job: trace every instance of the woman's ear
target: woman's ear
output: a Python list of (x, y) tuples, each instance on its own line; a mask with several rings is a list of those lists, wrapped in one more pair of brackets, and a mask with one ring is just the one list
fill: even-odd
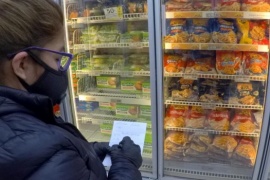
[(12, 68), (14, 72), (14, 74), (15, 74), (20, 78), (24, 80), (27, 78), (27, 74), (28, 74), (27, 72), (29, 68), (30, 63), (29, 61), (29, 57), (27, 53), (25, 52), (20, 52), (15, 55), (11, 61), (12, 61)]

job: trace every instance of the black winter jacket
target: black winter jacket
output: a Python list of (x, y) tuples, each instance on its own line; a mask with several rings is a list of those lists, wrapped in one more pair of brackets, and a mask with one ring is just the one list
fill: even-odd
[[(50, 100), (48, 97), (9, 88), (0, 86), (0, 180), (20, 180), (24, 179), (35, 180), (107, 180), (106, 172), (101, 161), (93, 149), (93, 144), (86, 141), (76, 128), (68, 125), (67, 128), (57, 122), (53, 113), (53, 108)], [(132, 165), (129, 167), (125, 164), (124, 170), (117, 170), (121, 173), (116, 173), (109, 179), (118, 180), (133, 179), (138, 174), (138, 170)], [(118, 169), (122, 166), (117, 164), (118, 166), (110, 169)]]

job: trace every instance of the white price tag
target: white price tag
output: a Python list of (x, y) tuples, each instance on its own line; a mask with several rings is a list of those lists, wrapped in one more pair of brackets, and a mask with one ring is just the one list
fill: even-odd
[(96, 98), (88, 96), (86, 96), (85, 99), (85, 101), (96, 101)]
[(208, 132), (206, 131), (197, 131), (193, 134), (198, 135), (208, 135)]
[(116, 7), (104, 8), (104, 12), (106, 19), (122, 19), (123, 17), (123, 13), (122, 6), (120, 6)]
[(217, 12), (203, 12), (202, 17), (205, 18), (215, 18), (220, 17), (219, 13)]
[(207, 103), (202, 103), (202, 108), (205, 109), (216, 109), (216, 104), (212, 104), (211, 102), (211, 104)]
[(136, 42), (134, 43), (130, 43), (129, 46), (131, 48), (143, 48), (143, 44), (140, 42)]
[(209, 44), (208, 46), (208, 50), (219, 50), (220, 48), (221, 47), (217, 44)]
[(198, 75), (196, 74), (184, 74), (183, 78), (184, 76), (184, 80), (185, 79), (195, 80), (198, 79)]
[(235, 77), (235, 82), (250, 82), (250, 78), (249, 77), (245, 77), (243, 76), (241, 77)]
[(133, 77), (133, 72), (122, 72), (121, 75), (123, 77)]
[(270, 13), (268, 12), (244, 12), (243, 18), (250, 19), (269, 19), (270, 15)]
[(111, 99), (111, 103), (121, 103), (123, 101), (120, 99)]

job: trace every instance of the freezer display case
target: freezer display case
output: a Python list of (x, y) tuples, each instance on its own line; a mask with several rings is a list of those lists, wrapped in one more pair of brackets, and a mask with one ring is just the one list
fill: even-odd
[(157, 177), (157, 161), (155, 157), (157, 156), (156, 143), (156, 123), (155, 106), (151, 106), (155, 101), (155, 80), (155, 55), (151, 39), (154, 38), (153, 28), (153, 5), (145, 0), (68, 0), (62, 1), (64, 9), (66, 30), (67, 48), (75, 56), (71, 64), (70, 73), (70, 94), (72, 111), (74, 122), (81, 132), (90, 142), (94, 141), (105, 142), (110, 140), (111, 133), (113, 126), (113, 122), (119, 120), (123, 121), (140, 122), (147, 123), (147, 129), (143, 151), (143, 164), (140, 169), (143, 176), (153, 178)]
[(160, 134), (159, 141), (163, 142), (159, 147), (159, 158), (161, 163), (159, 167), (160, 179), (174, 179), (183, 178), (215, 180), (220, 179), (257, 179), (262, 156), (267, 129), (261, 126), (268, 126), (269, 112), (269, 105), (267, 101), (267, 87), (269, 55), (269, 33), (270, 5), (268, 1), (244, 0), (164, 0), (155, 5), (157, 40), (163, 46), (157, 47), (158, 70), (164, 73), (159, 76), (158, 95), (164, 98), (158, 101), (159, 106), (158, 117)]

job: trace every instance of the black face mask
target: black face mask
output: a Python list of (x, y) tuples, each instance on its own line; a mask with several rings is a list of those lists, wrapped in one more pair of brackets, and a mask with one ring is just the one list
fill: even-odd
[(20, 79), (21, 82), (28, 92), (33, 93), (44, 95), (50, 97), (53, 103), (53, 105), (58, 104), (60, 103), (62, 99), (64, 99), (66, 91), (68, 86), (68, 82), (67, 73), (65, 72), (61, 72), (61, 74), (55, 74), (47, 70), (45, 70), (45, 71), (41, 76), (34, 84), (30, 85), (27, 84), (27, 83)]
[(31, 53), (28, 54), (36, 61), (38, 61), (37, 63), (44, 67), (45, 71), (35, 83), (31, 85), (28, 85), (25, 81), (20, 78), (19, 79), (22, 84), (28, 92), (33, 93), (39, 94), (47, 96), (52, 100), (53, 104), (53, 105), (58, 104), (60, 104), (61, 100), (63, 100), (66, 94), (67, 86), (68, 88), (68, 83), (67, 72), (65, 71), (57, 71), (51, 68), (47, 65), (44, 63), (38, 62), (41, 60), (37, 60), (37, 57)]

